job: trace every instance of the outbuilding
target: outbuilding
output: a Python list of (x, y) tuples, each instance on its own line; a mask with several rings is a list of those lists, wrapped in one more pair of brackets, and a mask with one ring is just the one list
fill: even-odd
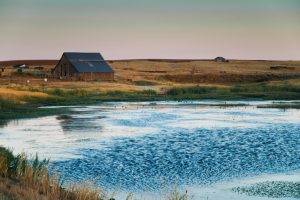
[(228, 62), (228, 60), (227, 60), (223, 57), (217, 57), (213, 60), (215, 60), (215, 62)]
[(104, 59), (100, 53), (89, 53), (69, 52), (65, 52), (52, 72), (53, 77), (63, 79), (71, 80), (75, 80), (92, 81), (97, 80), (114, 81), (114, 72), (113, 70)]

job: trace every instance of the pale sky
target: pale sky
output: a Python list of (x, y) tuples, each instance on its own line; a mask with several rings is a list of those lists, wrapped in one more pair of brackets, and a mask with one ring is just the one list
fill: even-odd
[(264, 59), (287, 60), (300, 60), (300, 0), (147, 0), (14, 0), (0, 0), (0, 60), (29, 59), (59, 59), (63, 51), (96, 52), (101, 52), (106, 59), (154, 58), (195, 59), (206, 59), (218, 56), (234, 59)]

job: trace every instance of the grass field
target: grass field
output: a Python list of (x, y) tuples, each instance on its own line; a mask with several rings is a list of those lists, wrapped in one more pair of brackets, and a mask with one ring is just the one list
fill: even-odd
[[(46, 83), (43, 77), (35, 75), (36, 68), (42, 69), (45, 74), (49, 74), (51, 70), (55, 65), (55, 61), (51, 60), (49, 61), (14, 61), (0, 62), (0, 67), (13, 70), (13, 65), (23, 63), (25, 63), (30, 67), (25, 74), (13, 73), (9, 76), (4, 76), (0, 77), (0, 110), (0, 119), (8, 119), (37, 116), (46, 114), (45, 110), (34, 109), (39, 106), (46, 105), (72, 105), (98, 103), (104, 101), (141, 101), (164, 100), (185, 100), (208, 99), (237, 100), (243, 99), (296, 100), (300, 100), (300, 61), (247, 61), (231, 60), (228, 62), (221, 63), (210, 60), (130, 60), (108, 61), (115, 72), (115, 81), (111, 82), (93, 81), (90, 82), (49, 79)], [(284, 68), (275, 69), (271, 69), (272, 66), (284, 66)], [(292, 108), (299, 108), (298, 104)], [(280, 105), (281, 108), (286, 105)], [(53, 110), (54, 113), (58, 111)]]
[[(53, 79), (49, 79), (47, 83), (43, 82), (43, 78), (37, 76), (33, 76), (36, 67), (42, 67), (45, 74), (49, 74), (51, 70), (55, 67), (55, 61), (22, 61), (0, 62), (0, 67), (10, 68), (16, 64), (24, 63), (28, 64), (29, 68), (25, 74), (15, 74), (8, 76), (1, 77), (0, 82), (2, 87), (13, 86), (22, 87), (45, 88), (59, 88), (72, 89), (76, 88), (95, 89), (104, 91), (109, 90), (123, 90), (121, 91), (153, 89), (160, 93), (172, 87), (197, 85), (210, 86), (231, 86), (237, 84), (245, 84), (261, 82), (282, 81), (300, 78), (300, 61), (247, 61), (231, 60), (228, 62), (221, 63), (210, 60), (131, 60), (109, 61), (109, 63), (115, 72), (115, 82), (85, 82), (65, 81)], [(285, 66), (288, 68), (275, 70), (269, 68), (273, 66)], [(27, 80), (31, 80), (28, 85)], [(32, 76), (29, 75), (32, 71)]]

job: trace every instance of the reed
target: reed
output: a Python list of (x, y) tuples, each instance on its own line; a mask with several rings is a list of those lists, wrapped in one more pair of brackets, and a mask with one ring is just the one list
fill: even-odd
[(4, 185), (10, 181), (5, 181), (1, 180), (0, 193), (3, 193), (11, 197), (15, 197), (24, 196), (16, 199), (30, 199), (61, 200), (104, 200), (106, 193), (102, 190), (94, 188), (92, 183), (88, 185), (82, 184), (79, 185), (73, 184), (65, 188), (63, 186), (63, 182), (57, 172), (51, 174), (48, 168), (49, 160), (39, 160), (37, 155), (32, 159), (23, 153), (16, 156), (13, 156), (12, 152), (0, 146), (0, 171), (1, 179), (5, 178), (8, 180), (12, 180), (9, 185), (10, 188), (5, 190)]

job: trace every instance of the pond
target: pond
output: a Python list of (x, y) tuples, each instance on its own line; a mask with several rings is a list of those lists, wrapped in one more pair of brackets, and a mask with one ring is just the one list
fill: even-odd
[(66, 181), (74, 181), (95, 180), (95, 185), (117, 192), (119, 196), (132, 192), (145, 198), (155, 196), (158, 200), (163, 187), (175, 185), (182, 191), (188, 190), (188, 194), (195, 199), (255, 199), (257, 198), (235, 193), (231, 189), (237, 186), (249, 184), (267, 180), (291, 180), (300, 181), (300, 111), (292, 109), (284, 110), (279, 109), (257, 108), (257, 105), (271, 104), (271, 101), (189, 101), (187, 102), (138, 102), (104, 103), (93, 106), (70, 107), (70, 111), (62, 116), (52, 116), (12, 121), (0, 129), (0, 145), (12, 148), (15, 153), (25, 152), (34, 156), (36, 152), (42, 158), (50, 158), (52, 167), (62, 172)]

